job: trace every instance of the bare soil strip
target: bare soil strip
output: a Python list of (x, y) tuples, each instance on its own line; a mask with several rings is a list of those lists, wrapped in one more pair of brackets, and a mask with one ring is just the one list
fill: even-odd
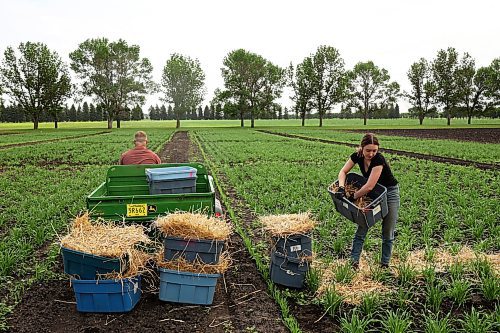
[[(431, 139), (440, 139), (472, 142), (487, 143), (500, 144), (500, 128), (452, 128), (450, 129), (381, 129), (373, 130), (374, 134), (385, 135), (389, 135), (420, 138)], [(366, 133), (366, 130), (351, 130), (348, 132)]]
[[(233, 260), (233, 266), (218, 282), (212, 307), (163, 302), (158, 299), (158, 277), (148, 277), (147, 281), (143, 280), (143, 294), (138, 304), (130, 313), (110, 314), (80, 313), (76, 311), (75, 298), (68, 279), (46, 281), (37, 283), (24, 293), (23, 298), (9, 319), (10, 332), (163, 332), (221, 332), (253, 332), (252, 328), (259, 332), (288, 332), (281, 320), (281, 316), (274, 301), (267, 293), (267, 286), (258, 273), (256, 267), (238, 235), (234, 235), (230, 241), (229, 247)], [(186, 132), (177, 132), (159, 153), (164, 163), (195, 161), (202, 161), (201, 154), (197, 153)], [(59, 259), (57, 271), (63, 272), (62, 263)]]
[[(495, 164), (483, 163), (467, 160), (445, 157), (433, 155), (417, 153), (405, 151), (384, 148), (380, 148), (380, 152), (393, 154), (403, 156), (425, 160), (428, 160), (436, 162), (452, 164), (466, 166), (473, 166), (478, 168), (482, 170), (500, 170), (500, 165)], [(264, 130), (256, 130), (259, 132), (285, 137), (299, 139), (309, 141), (325, 143), (330, 144), (342, 145), (351, 147), (355, 148), (359, 145), (354, 144), (318, 138), (314, 138), (291, 134), (275, 132)]]
[(34, 145), (52, 142), (69, 140), (87, 137), (89, 137), (111, 133), (111, 131), (102, 131), (96, 133), (79, 135), (67, 137), (51, 139), (36, 141), (25, 142), (0, 146), (0, 149), (6, 149), (14, 147), (19, 147), (23, 146)]

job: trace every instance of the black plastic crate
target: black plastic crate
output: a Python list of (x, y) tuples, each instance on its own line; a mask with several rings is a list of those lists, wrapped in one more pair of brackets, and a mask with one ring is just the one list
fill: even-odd
[(312, 255), (312, 241), (310, 235), (290, 235), (285, 237), (273, 237), (274, 249), (278, 252), (283, 254), (289, 257), (298, 258), (308, 257)]
[(306, 274), (309, 268), (310, 261), (293, 258), (272, 250), (271, 256), (270, 277), (273, 282), (284, 286), (296, 288), (303, 288)]
[[(365, 212), (348, 200), (344, 198), (341, 200), (337, 199), (334, 192), (328, 188), (328, 191), (331, 196), (337, 211), (350, 220), (359, 225), (365, 225), (369, 227), (373, 226), (376, 222), (386, 216), (388, 212), (387, 199), (387, 189), (383, 186), (377, 183), (371, 192), (369, 192), (367, 196), (373, 201), (366, 207), (367, 211)], [(367, 179), (360, 175), (355, 173), (348, 173), (346, 179), (346, 184), (352, 184), (360, 189), (367, 181)], [(338, 185), (338, 180), (333, 184)]]
[(167, 261), (174, 260), (180, 258), (185, 258), (186, 261), (193, 262), (197, 259), (206, 264), (217, 264), (219, 261), (220, 255), (224, 248), (225, 241), (197, 239), (187, 239), (169, 236), (164, 239), (164, 259)]
[(153, 195), (156, 194), (171, 194), (192, 193), (196, 193), (196, 181), (197, 177), (195, 177), (180, 179), (173, 180), (151, 181), (149, 183), (149, 194)]

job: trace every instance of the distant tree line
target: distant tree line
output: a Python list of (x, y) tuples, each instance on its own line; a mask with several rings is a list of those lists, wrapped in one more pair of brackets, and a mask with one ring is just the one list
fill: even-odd
[[(399, 83), (391, 80), (389, 72), (370, 61), (358, 62), (352, 69), (346, 68), (339, 50), (331, 46), (323, 45), (296, 65), (291, 64), (283, 69), (260, 55), (244, 49), (233, 50), (223, 58), (221, 72), (225, 87), (215, 89), (210, 105), (202, 106), (205, 94), (205, 76), (198, 59), (175, 53), (168, 58), (163, 69), (161, 83), (152, 81), (152, 66), (148, 58), (141, 57), (139, 45), (129, 45), (125, 40), (110, 41), (106, 38), (84, 40), (69, 56), (71, 61), (68, 67), (55, 51), (50, 50), (45, 44), (32, 42), (20, 43), (17, 53), (11, 46), (6, 49), (0, 67), (0, 96), (7, 95), (9, 105), (0, 104), (0, 121), (32, 121), (36, 130), (40, 121), (52, 121), (57, 129), (59, 121), (107, 121), (107, 127), (112, 128), (114, 120), (119, 129), (121, 121), (144, 119), (142, 107), (148, 94), (161, 93), (163, 105), (148, 108), (149, 118), (155, 120), (175, 120), (178, 128), (183, 119), (239, 119), (242, 127), (249, 118), (251, 127), (255, 126), (255, 119), (301, 119), (304, 126), (306, 119), (317, 118), (321, 127), (325, 118), (362, 118), (365, 125), (368, 119), (401, 117), (397, 101), (404, 98), (412, 104), (408, 116), (418, 118), (421, 125), (426, 117), (446, 117), (449, 126), (453, 118), (466, 117), (470, 125), (472, 117), (498, 117), (500, 104), (500, 58), (494, 59), (489, 66), (476, 68), (474, 59), (466, 52), (462, 56), (454, 49), (439, 50), (435, 58), (430, 60), (422, 58), (410, 66), (407, 74), (411, 87), (411, 91), (401, 91)], [(293, 107), (284, 108), (276, 102), (282, 95), (285, 87), (291, 87)], [(71, 97), (75, 102), (91, 98), (92, 102), (68, 106), (67, 102)], [(71, 81), (69, 69), (75, 74), (76, 82)]]
[[(69, 122), (80, 122), (103, 121), (107, 120), (107, 114), (100, 105), (95, 106), (93, 103), (84, 102), (83, 104), (74, 105), (73, 103), (71, 106), (66, 105), (58, 111), (58, 121)], [(20, 104), (15, 104), (5, 105), (1, 102), (0, 107), (0, 122), (23, 122), (30, 121), (29, 114), (26, 113)], [(145, 118), (141, 107), (138, 105), (131, 110), (127, 108), (121, 112), (118, 116), (121, 120), (125, 120), (129, 121), (134, 120), (141, 120)], [(42, 112), (39, 117), (39, 122), (49, 122), (53, 121), (53, 115), (49, 112)]]

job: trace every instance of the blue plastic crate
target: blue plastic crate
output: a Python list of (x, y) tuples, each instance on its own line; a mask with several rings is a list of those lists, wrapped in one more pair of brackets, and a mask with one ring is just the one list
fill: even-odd
[(197, 259), (206, 264), (217, 264), (219, 261), (220, 255), (224, 248), (225, 241), (194, 239), (187, 239), (170, 236), (167, 236), (164, 240), (164, 259), (167, 261), (174, 260), (182, 257), (191, 263)]
[(197, 169), (192, 167), (186, 166), (181, 166), (177, 167), (171, 167), (159, 168), (145, 169), (146, 176), (149, 182), (165, 181), (183, 179), (192, 178), (196, 179), (197, 175)]
[(64, 268), (64, 272), (84, 280), (92, 280), (97, 278), (99, 274), (105, 274), (114, 272), (121, 273), (127, 269), (128, 261), (125, 256), (122, 261), (118, 258), (110, 258), (98, 256), (62, 247), (61, 250), (63, 258)]
[(309, 261), (288, 257), (286, 255), (279, 253), (275, 251), (272, 251), (271, 256), (270, 277), (272, 282), (282, 285), (295, 288), (301, 288), (304, 286), (305, 276), (309, 268)]
[(220, 274), (206, 274), (186, 272), (159, 268), (160, 274), (160, 288), (159, 299), (163, 301), (191, 304), (208, 305), (212, 304), (216, 286)]
[(127, 312), (132, 310), (138, 302), (142, 294), (141, 287), (141, 275), (130, 279), (112, 280), (72, 280), (72, 283), (76, 299), (77, 309), (80, 312), (96, 312), (100, 313), (119, 312)]

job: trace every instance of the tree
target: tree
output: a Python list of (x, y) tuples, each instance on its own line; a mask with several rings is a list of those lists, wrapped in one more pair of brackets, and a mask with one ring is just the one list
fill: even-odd
[(90, 111), (89, 106), (87, 102), (84, 102), (83, 105), (79, 121), (89, 121), (90, 115)]
[(44, 111), (53, 114), (55, 127), (57, 129), (57, 115), (62, 109), (63, 102), (71, 95), (71, 84), (67, 67), (56, 52), (50, 51), (45, 44), (41, 43), (26, 42), (19, 45), (20, 57), (17, 58), (13, 48), (9, 46), (4, 53), (4, 59), (0, 68), (0, 82), (3, 87), (4, 92), (12, 98), (12, 100), (21, 105), (24, 110), (30, 115), (34, 125), (34, 129), (38, 129), (38, 125), (40, 117)]
[(446, 50), (440, 50), (432, 64), (433, 79), (436, 85), (436, 99), (440, 105), (444, 106), (444, 111), (447, 118), (447, 124), (451, 125), (452, 112), (459, 101), (459, 94), (460, 92), (458, 86), (457, 74), (459, 69), (458, 58), (458, 54), (455, 49), (450, 47)]
[(167, 120), (167, 110), (164, 104), (162, 104), (162, 106), (160, 108), (159, 119), (162, 120)]
[(315, 54), (311, 55), (311, 60), (306, 62), (307, 66), (312, 66), (306, 70), (307, 75), (306, 79), (309, 80), (312, 93), (311, 106), (318, 111), (319, 119), (319, 126), (322, 127), (325, 112), (329, 110), (336, 104), (343, 102), (348, 97), (348, 77), (344, 66), (344, 62), (340, 55), (339, 51), (333, 47), (329, 46), (320, 46), (317, 50)]
[(212, 119), (213, 117), (211, 111), (211, 110), (208, 105), (205, 105), (204, 109), (203, 110), (203, 117), (205, 120)]
[(144, 117), (141, 106), (140, 105), (136, 105), (132, 110), (131, 116), (131, 120), (136, 120), (136, 121), (144, 119)]
[[(500, 104), (500, 58), (495, 58), (492, 62), (489, 67), (489, 74), (487, 79), (485, 96), (487, 99), (487, 108), (490, 110), (496, 109)], [(496, 114), (498, 114), (498, 110), (496, 110)]]
[(483, 107), (486, 103), (485, 98), (485, 94), (491, 81), (492, 76), (494, 75), (491, 67), (482, 67), (475, 71), (475, 60), (466, 52), (460, 62), (457, 72), (459, 102), (464, 109), (468, 120), (468, 124), (471, 124), (471, 119), (473, 115), (479, 115)]
[(291, 98), (294, 103), (294, 107), (296, 115), (295, 117), (297, 120), (299, 113), (302, 120), (301, 125), (305, 127), (305, 119), (307, 114), (311, 111), (312, 107), (313, 90), (312, 89), (310, 80), (308, 80), (309, 72), (312, 68), (312, 60), (310, 57), (306, 57), (303, 62), (297, 65), (295, 71), (291, 63), (288, 72), (288, 81), (293, 90), (293, 94)]
[(201, 103), (205, 94), (205, 89), (204, 85), (205, 75), (198, 59), (191, 59), (190, 57), (173, 53), (167, 62), (163, 70), (162, 82), (163, 90), (165, 96), (164, 101), (168, 103), (173, 103), (173, 109), (176, 121), (176, 128), (180, 128), (180, 121), (181, 117)]
[(421, 126), (425, 117), (433, 112), (432, 106), (435, 104), (436, 90), (436, 85), (432, 79), (432, 73), (431, 68), (426, 59), (422, 58), (419, 61), (412, 64), (407, 74), (409, 80), (412, 88), (411, 92), (405, 94), (405, 95), (414, 108), (413, 114), (418, 117)]
[(399, 84), (396, 82), (389, 82), (390, 77), (386, 69), (377, 67), (371, 60), (367, 62), (360, 62), (356, 64), (352, 72), (349, 73), (351, 80), (350, 90), (351, 104), (358, 107), (362, 110), (365, 126), (369, 114), (373, 109), (376, 104), (384, 105), (390, 102), (395, 102), (399, 94)]
[[(223, 100), (230, 101), (232, 105), (238, 105), (238, 107), (247, 107), (250, 112), (251, 122), (251, 127), (254, 128), (254, 120), (260, 111), (268, 109), (274, 102), (274, 100), (280, 97), (285, 83), (285, 70), (273, 64), (261, 56), (243, 49), (239, 49), (231, 52), (224, 58), (223, 63), (224, 67), (221, 70), (226, 90), (218, 94)], [(241, 127), (244, 126), (243, 119), (244, 109), (240, 110)]]
[(94, 97), (97, 103), (101, 105), (107, 113), (108, 128), (112, 128), (113, 119), (117, 119), (117, 127), (120, 128), (119, 113), (125, 110), (144, 103), (146, 94), (155, 91), (155, 85), (152, 80), (152, 65), (147, 58), (140, 58), (140, 47), (136, 45), (128, 45), (126, 41), (120, 39), (116, 42), (109, 42), (107, 38), (89, 39), (79, 45), (78, 49), (70, 54), (72, 69), (82, 81), (82, 93)]

